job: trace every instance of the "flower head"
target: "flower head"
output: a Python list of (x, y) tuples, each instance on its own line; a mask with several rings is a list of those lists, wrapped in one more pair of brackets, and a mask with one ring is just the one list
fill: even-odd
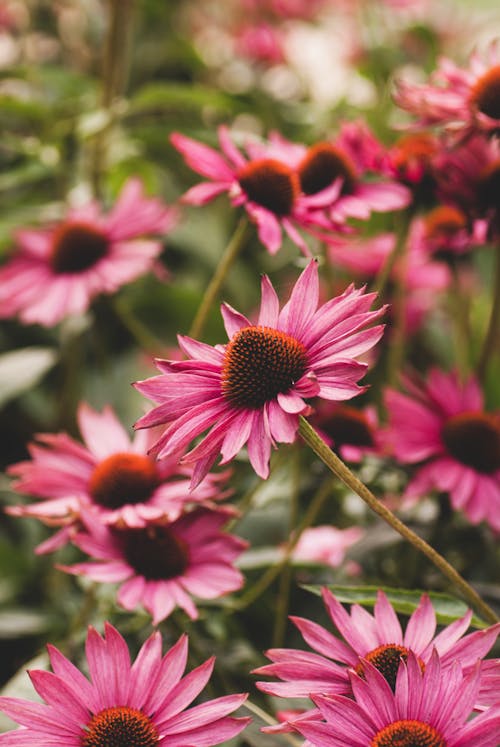
[(39, 499), (36, 503), (8, 508), (8, 514), (35, 517), (52, 525), (62, 525), (63, 529), (37, 549), (41, 552), (51, 551), (64, 544), (79, 526), (82, 511), (90, 512), (100, 523), (139, 528), (161, 518), (176, 519), (187, 504), (212, 502), (228, 495), (222, 485), (225, 475), (209, 475), (196, 491), (189, 491), (191, 471), (188, 467), (181, 467), (173, 458), (158, 462), (146, 454), (152, 442), (151, 435), (146, 432), (137, 433), (132, 440), (111, 409), (107, 407), (99, 414), (85, 404), (80, 404), (77, 416), (84, 443), (80, 444), (66, 434), (40, 434), (35, 443), (28, 446), (32, 459), (9, 466), (8, 472), (18, 478), (13, 485), (18, 491), (33, 495)]
[[(364, 533), (360, 527), (352, 527), (345, 529), (339, 529), (333, 526), (323, 525), (306, 528), (301, 534), (299, 539), (292, 552), (292, 557), (296, 560), (323, 564), (335, 568), (339, 567), (344, 561), (346, 552), (354, 544), (360, 540)], [(352, 564), (348, 567), (353, 568)]]
[(249, 721), (245, 718), (236, 718), (228, 716), (245, 701), (246, 695), (229, 695), (206, 701), (186, 710), (187, 706), (199, 695), (209, 680), (214, 664), (213, 657), (184, 676), (188, 649), (188, 639), (184, 634), (163, 657), (161, 635), (156, 631), (145, 641), (133, 664), (124, 638), (112, 625), (106, 622), (104, 638), (90, 626), (85, 644), (90, 680), (56, 648), (49, 644), (48, 651), (53, 672), (32, 669), (29, 674), (35, 690), (44, 702), (40, 703), (11, 697), (0, 697), (0, 709), (20, 725), (19, 729), (0, 735), (0, 744), (22, 747), (29, 745), (51, 747), (56, 744), (68, 747), (182, 747), (189, 744), (210, 747), (229, 739), (240, 732)]
[(418, 117), (419, 126), (442, 125), (463, 136), (479, 132), (494, 134), (500, 127), (500, 43), (496, 41), (490, 44), (483, 57), (476, 49), (471, 56), (468, 69), (462, 69), (446, 58), (441, 59), (437, 70), (432, 73), (429, 83), (423, 84), (413, 84), (402, 80), (398, 81), (394, 100), (399, 106)]
[(320, 401), (316, 404), (314, 413), (310, 419), (311, 423), (330, 447), (338, 452), (344, 460), (355, 462), (360, 462), (365, 454), (379, 454), (383, 447), (380, 436), (378, 417), (375, 407), (356, 408), (349, 405), (324, 401)]
[(87, 310), (93, 298), (100, 294), (115, 292), (118, 288), (150, 270), (162, 249), (161, 241), (143, 238), (149, 234), (163, 233), (174, 226), (177, 213), (156, 200), (144, 197), (141, 183), (136, 179), (130, 179), (124, 186), (114, 207), (107, 215), (101, 215), (97, 204), (92, 202), (83, 207), (70, 209), (62, 222), (50, 229), (22, 230), (17, 235), (19, 249), (0, 271), (0, 317), (6, 318), (17, 314), (23, 323), (36, 323), (51, 327), (69, 315), (80, 314)]
[(448, 493), (453, 508), (463, 511), (473, 524), (485, 520), (496, 530), (500, 530), (500, 419), (499, 414), (484, 412), (482, 391), (474, 377), (462, 383), (456, 373), (448, 374), (433, 368), (429, 374), (426, 382), (405, 378), (405, 385), (408, 395), (389, 388), (385, 400), (389, 415), (388, 438), (395, 456), (400, 463), (418, 465), (417, 472), (405, 491), (405, 497), (413, 501), (434, 489)]
[[(448, 670), (457, 658), (462, 668), (468, 671), (490, 650), (500, 632), (500, 623), (483, 630), (463, 636), (469, 625), (472, 614), (470, 611), (436, 635), (436, 616), (429, 598), (423, 595), (417, 608), (411, 616), (404, 632), (392, 606), (384, 593), (379, 590), (373, 616), (357, 604), (352, 605), (350, 615), (333, 595), (325, 588), (322, 596), (327, 612), (334, 626), (343, 639), (341, 640), (313, 621), (298, 617), (291, 618), (307, 642), (317, 653), (291, 649), (271, 649), (266, 654), (273, 663), (260, 668), (255, 672), (280, 678), (284, 682), (258, 682), (257, 686), (265, 692), (282, 697), (308, 697), (314, 693), (352, 695), (352, 690), (349, 669), (354, 669), (360, 676), (366, 673), (366, 662), (380, 671), (389, 687), (394, 688), (401, 659), (406, 661), (410, 654), (415, 656), (423, 671), (428, 665), (434, 650), (438, 652), (442, 668)], [(476, 696), (479, 704), (483, 693)]]
[[(363, 390), (357, 383), (367, 367), (354, 359), (374, 346), (383, 332), (382, 326), (366, 327), (381, 316), (385, 310), (369, 311), (375, 296), (350, 287), (340, 296), (332, 299), (318, 308), (318, 270), (315, 262), (311, 261), (298, 280), (286, 305), (280, 312), (278, 298), (268, 278), (262, 277), (262, 300), (257, 324), (253, 324), (244, 316), (226, 304), (221, 308), (230, 343), (214, 347), (183, 337), (178, 340), (189, 361), (157, 361), (162, 374), (136, 384), (139, 391), (159, 404), (137, 422), (141, 428), (167, 424), (167, 428), (153, 449), (159, 458), (176, 454), (186, 463), (195, 463), (194, 484), (203, 476), (220, 453), (224, 464), (230, 461), (247, 442), (250, 463), (261, 477), (268, 477), (271, 446), (278, 442), (290, 443), (295, 440), (299, 413), (308, 414), (310, 409), (304, 398), (317, 396), (338, 401), (350, 399)], [(190, 443), (209, 428), (208, 433), (192, 450), (185, 454)]]
[(407, 661), (399, 664), (395, 688), (391, 688), (382, 674), (367, 661), (363, 675), (350, 671), (350, 679), (354, 700), (341, 695), (318, 695), (313, 697), (324, 721), (314, 720), (308, 716), (290, 722), (294, 729), (305, 736), (316, 747), (424, 747), (497, 747), (500, 724), (500, 707), (493, 708), (468, 722), (479, 687), (479, 674), (477, 668), (464, 677), (458, 661), (444, 672), (438, 655), (435, 651), (423, 672), (416, 656), (410, 654)]
[(181, 607), (193, 620), (199, 616), (191, 595), (204, 599), (214, 599), (241, 588), (244, 576), (232, 565), (235, 559), (247, 545), (244, 541), (221, 530), (232, 512), (197, 508), (182, 515), (174, 521), (159, 521), (140, 528), (127, 528), (107, 527), (97, 522), (88, 514), (82, 514), (84, 529), (72, 538), (73, 543), (99, 562), (83, 562), (67, 566), (58, 566), (64, 571), (100, 582), (121, 583), (117, 598), (118, 603), (127, 610), (132, 610), (141, 605), (152, 615), (154, 625), (166, 618), (176, 606)]

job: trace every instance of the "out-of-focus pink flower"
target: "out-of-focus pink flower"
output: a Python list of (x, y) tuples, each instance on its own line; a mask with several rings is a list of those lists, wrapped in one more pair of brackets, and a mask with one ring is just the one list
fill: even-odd
[[(226, 304), (221, 307), (229, 343), (214, 347), (180, 336), (178, 342), (190, 360), (184, 361), (156, 361), (162, 374), (135, 384), (140, 392), (158, 404), (137, 422), (137, 427), (144, 428), (166, 424), (167, 428), (153, 449), (159, 458), (178, 454), (185, 463), (195, 463), (194, 484), (203, 477), (220, 453), (224, 464), (229, 462), (247, 442), (250, 462), (259, 476), (268, 478), (271, 446), (279, 442), (290, 443), (295, 441), (300, 415), (311, 411), (305, 399), (317, 396), (334, 401), (348, 400), (364, 390), (357, 384), (368, 366), (355, 360), (376, 344), (383, 332), (383, 326), (367, 327), (382, 316), (385, 310), (369, 311), (375, 296), (350, 287), (341, 295), (318, 307), (319, 285), (317, 263), (311, 260), (296, 283), (287, 303), (280, 312), (277, 294), (266, 276), (262, 277), (262, 299), (257, 324), (253, 324), (244, 316)], [(209, 428), (208, 434), (186, 455), (189, 444)]]
[(497, 747), (500, 724), (500, 708), (493, 708), (470, 720), (479, 685), (477, 669), (464, 677), (458, 661), (444, 672), (439, 656), (435, 651), (424, 671), (417, 657), (410, 653), (407, 661), (400, 662), (395, 688), (391, 688), (378, 669), (367, 662), (362, 675), (351, 670), (350, 675), (353, 697), (317, 695), (313, 699), (319, 710), (321, 720), (314, 720), (309, 715), (290, 722), (291, 726), (317, 747), (386, 747), (423, 745), (434, 747)]
[(132, 440), (111, 409), (107, 407), (99, 414), (83, 403), (78, 410), (78, 421), (85, 445), (80, 444), (64, 433), (39, 435), (35, 443), (28, 446), (32, 460), (18, 463), (9, 467), (8, 473), (18, 478), (12, 486), (18, 491), (35, 496), (40, 500), (30, 505), (12, 506), (6, 509), (11, 515), (35, 517), (52, 526), (64, 526), (61, 530), (39, 547), (38, 552), (53, 551), (68, 541), (79, 525), (82, 511), (86, 511), (95, 517), (96, 522), (133, 528), (145, 527), (151, 522), (166, 518), (172, 520), (178, 517), (187, 504), (211, 502), (227, 496), (223, 483), (226, 475), (209, 475), (196, 491), (189, 491), (191, 470), (170, 459), (159, 462), (146, 455), (155, 435), (144, 431), (137, 433)]
[[(209, 180), (192, 187), (182, 198), (184, 202), (194, 205), (204, 205), (222, 193), (227, 192), (233, 206), (243, 206), (253, 221), (257, 224), (259, 239), (271, 254), (277, 253), (282, 243), (282, 229), (307, 257), (311, 254), (297, 227), (310, 231), (332, 228), (331, 223), (325, 220), (319, 209), (326, 200), (302, 193), (298, 175), (285, 159), (278, 157), (274, 149), (265, 144), (248, 143), (246, 149), (250, 156), (249, 160), (236, 148), (226, 127), (220, 127), (218, 131), (221, 153), (179, 133), (172, 134), (171, 141), (174, 146), (184, 157), (189, 167)], [(341, 186), (340, 181), (331, 186), (331, 194), (338, 194)]]
[(465, 213), (455, 206), (443, 204), (436, 207), (424, 216), (417, 218), (413, 221), (409, 238), (409, 242), (416, 250), (440, 260), (451, 262), (468, 253), (476, 247), (486, 242), (487, 224), (485, 220), (472, 220), (472, 226)]
[(492, 135), (500, 129), (500, 41), (490, 43), (483, 57), (476, 49), (471, 56), (468, 69), (463, 69), (447, 58), (441, 59), (437, 70), (433, 72), (427, 84), (413, 84), (403, 80), (398, 80), (395, 96), (396, 104), (418, 117), (418, 126), (443, 125), (456, 134), (464, 137), (478, 131)]
[(144, 238), (148, 234), (164, 233), (175, 225), (177, 212), (154, 199), (144, 197), (140, 180), (132, 178), (125, 184), (113, 209), (106, 215), (102, 215), (96, 202), (92, 202), (83, 207), (70, 209), (65, 219), (56, 227), (49, 229), (26, 229), (18, 232), (17, 237), (19, 248), (0, 271), (0, 317), (5, 318), (17, 315), (25, 324), (36, 323), (51, 327), (69, 315), (82, 313), (88, 309), (93, 298), (102, 293), (112, 293), (122, 286), (150, 270), (162, 249), (161, 241)]
[(254, 23), (250, 22), (243, 25), (234, 33), (233, 38), (235, 46), (239, 54), (252, 60), (260, 61), (273, 64), (284, 62), (284, 35), (281, 27), (272, 25), (263, 21)]
[(500, 531), (500, 417), (498, 413), (484, 412), (482, 391), (475, 377), (461, 383), (457, 373), (446, 373), (434, 368), (423, 381), (406, 377), (404, 382), (408, 395), (392, 389), (386, 390), (385, 401), (389, 416), (387, 436), (395, 457), (402, 464), (418, 465), (416, 473), (405, 491), (407, 501), (414, 501), (435, 489), (447, 493), (454, 509), (463, 511), (472, 523), (488, 522), (496, 531)]
[(387, 153), (386, 167), (387, 173), (409, 187), (412, 191), (415, 204), (434, 205), (436, 198), (436, 179), (434, 163), (437, 156), (444, 147), (436, 136), (427, 132), (413, 132), (400, 137)]
[(310, 422), (321, 435), (323, 439), (345, 459), (352, 462), (360, 462), (366, 454), (380, 454), (383, 446), (379, 436), (379, 425), (377, 413), (375, 407), (356, 408), (349, 405), (326, 401), (319, 401), (315, 406), (315, 411), (310, 418)]
[(354, 527), (342, 529), (327, 525), (308, 528), (303, 531), (293, 551), (292, 556), (296, 560), (319, 563), (336, 568), (343, 563), (346, 552), (354, 544), (360, 540), (364, 533), (360, 527)]
[[(436, 297), (450, 286), (451, 278), (450, 269), (442, 262), (433, 260), (428, 253), (424, 252), (416, 241), (411, 240), (412, 234), (410, 233), (407, 250), (402, 258), (395, 262), (390, 274), (390, 285), (402, 285), (405, 290), (404, 303), (405, 326), (408, 333), (414, 333), (419, 329), (426, 315), (436, 307)], [(394, 234), (380, 234), (371, 238), (329, 242), (328, 255), (333, 266), (337, 265), (346, 268), (361, 280), (373, 280), (383, 269), (395, 248), (396, 238)]]
[(173, 609), (179, 605), (193, 620), (199, 616), (191, 595), (203, 599), (214, 599), (241, 588), (244, 582), (242, 574), (233, 565), (234, 559), (246, 548), (246, 542), (221, 530), (233, 512), (196, 508), (173, 521), (162, 520), (142, 528), (126, 528), (108, 527), (95, 521), (90, 514), (82, 514), (84, 530), (73, 537), (72, 542), (98, 562), (82, 562), (67, 566), (57, 566), (62, 570), (100, 582), (121, 584), (117, 596), (118, 604), (131, 611), (141, 605), (149, 612), (155, 625), (170, 615)]
[(111, 624), (105, 622), (105, 634), (102, 638), (93, 627), (89, 627), (85, 646), (90, 680), (56, 648), (49, 644), (48, 651), (53, 672), (30, 670), (29, 675), (37, 693), (44, 702), (33, 702), (13, 697), (0, 697), (0, 709), (21, 726), (17, 729), (0, 735), (0, 744), (20, 747), (55, 744), (71, 747), (96, 747), (102, 745), (126, 745), (130, 747), (153, 747), (166, 744), (176, 747), (187, 744), (195, 744), (210, 747), (232, 738), (245, 727), (249, 719), (228, 716), (246, 700), (245, 694), (228, 695), (204, 702), (186, 710), (207, 684), (213, 669), (215, 658), (211, 658), (183, 677), (188, 655), (188, 638), (184, 635), (162, 657), (162, 640), (159, 632), (155, 632), (145, 641), (133, 664), (124, 638)]
[[(500, 632), (500, 623), (464, 636), (473, 614), (470, 610), (459, 620), (452, 623), (436, 635), (436, 615), (428, 595), (422, 596), (418, 606), (409, 619), (404, 633), (393, 608), (384, 592), (378, 591), (373, 616), (358, 604), (352, 605), (350, 615), (330, 591), (324, 587), (322, 594), (327, 612), (341, 639), (313, 621), (300, 617), (290, 617), (315, 653), (293, 649), (270, 649), (265, 655), (274, 663), (258, 668), (255, 673), (279, 678), (282, 682), (258, 682), (257, 687), (267, 693), (280, 697), (310, 697), (317, 694), (334, 695), (353, 695), (349, 671), (355, 670), (360, 676), (365, 676), (368, 668), (372, 666), (379, 670), (390, 690), (395, 688), (401, 659), (406, 660), (413, 654), (423, 670), (429, 665), (434, 652), (438, 653), (443, 671), (448, 677), (456, 661), (464, 672), (474, 671), (478, 660), (483, 658), (493, 646)], [(475, 694), (474, 706), (492, 697), (486, 686), (490, 680), (486, 680)]]

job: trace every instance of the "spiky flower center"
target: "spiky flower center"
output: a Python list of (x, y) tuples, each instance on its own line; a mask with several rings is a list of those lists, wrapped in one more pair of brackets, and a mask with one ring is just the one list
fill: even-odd
[(500, 424), (498, 418), (488, 413), (474, 412), (465, 412), (451, 417), (446, 421), (442, 429), (442, 440), (448, 451), (456, 460), (480, 473), (489, 474), (493, 473), (500, 469)]
[(94, 715), (85, 728), (80, 740), (81, 747), (155, 747), (159, 742), (159, 736), (156, 728), (152, 721), (142, 711), (125, 706), (106, 708)]
[(98, 464), (91, 475), (89, 483), (89, 491), (94, 501), (105, 508), (116, 509), (128, 504), (135, 504), (146, 502), (160, 483), (160, 476), (154, 462), (146, 456), (133, 453), (119, 452), (108, 457)]
[[(367, 653), (363, 658), (374, 666), (384, 677), (394, 692), (395, 688), (397, 675), (401, 660), (407, 661), (409, 653), (409, 649), (401, 645), (390, 643), (392, 644), (384, 644)], [(360, 661), (355, 668), (358, 674), (364, 675), (364, 662)], [(425, 665), (419, 657), (418, 660), (421, 670), (424, 671)]]
[(142, 529), (134, 529), (120, 530), (119, 535), (123, 542), (123, 551), (127, 561), (137, 574), (143, 576), (148, 580), (167, 580), (182, 575), (189, 564), (189, 550), (187, 542), (167, 526), (157, 525), (152, 525)]
[(471, 103), (477, 110), (491, 118), (496, 119), (500, 119), (500, 63), (490, 69), (477, 80), (471, 91)]
[(57, 274), (76, 274), (88, 270), (107, 254), (110, 240), (100, 231), (87, 223), (64, 223), (54, 232), (49, 260), (53, 271)]
[(500, 212), (500, 159), (496, 159), (479, 173), (477, 195), (480, 210), (487, 211), (493, 209)]
[(357, 181), (356, 170), (349, 157), (338, 148), (327, 142), (322, 142), (310, 147), (298, 168), (301, 189), (306, 194), (310, 195), (315, 194), (328, 187), (338, 178), (343, 178), (342, 194), (348, 194), (352, 192)]
[(298, 177), (287, 165), (275, 159), (267, 158), (250, 162), (240, 169), (237, 175), (238, 182), (250, 201), (259, 205), (279, 216), (285, 216), (290, 214), (299, 191)]
[(395, 166), (399, 171), (404, 172), (416, 164), (418, 164), (425, 169), (429, 166), (432, 157), (436, 154), (437, 148), (436, 140), (432, 135), (425, 133), (414, 133), (401, 137), (395, 145), (393, 151), (393, 162)]
[(466, 228), (467, 222), (465, 214), (459, 209), (449, 205), (443, 205), (437, 207), (429, 212), (425, 219), (425, 234), (427, 239), (442, 241), (451, 238), (460, 231)]
[(226, 348), (222, 374), (222, 393), (234, 405), (241, 408), (258, 409), (281, 393), (287, 392), (305, 372), (307, 365), (307, 352), (303, 344), (288, 334), (269, 327), (254, 326), (241, 329), (233, 336)]
[(421, 721), (415, 720), (401, 720), (392, 723), (380, 730), (372, 739), (369, 747), (446, 747), (446, 742), (436, 729), (431, 725)]
[(333, 413), (324, 421), (321, 424), (322, 429), (332, 438), (336, 447), (345, 444), (363, 447), (370, 447), (374, 445), (372, 430), (365, 415), (353, 407), (345, 405), (342, 405), (337, 407)]

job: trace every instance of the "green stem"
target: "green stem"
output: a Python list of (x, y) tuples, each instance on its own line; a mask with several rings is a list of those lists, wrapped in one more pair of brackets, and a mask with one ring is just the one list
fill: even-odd
[[(272, 726), (276, 725), (278, 722), (265, 711), (250, 700), (246, 700), (242, 705), (242, 708), (246, 708), (250, 712), (261, 719), (266, 724)], [(295, 747), (298, 747), (302, 743), (288, 733), (283, 733), (278, 735)]]
[(493, 296), (492, 307), (487, 331), (477, 367), (477, 377), (484, 383), (487, 373), (488, 365), (493, 355), (500, 352), (500, 240), (496, 246), (495, 273), (493, 287)]
[(460, 376), (463, 382), (467, 376), (469, 368), (468, 352), (470, 348), (469, 311), (468, 299), (462, 290), (459, 269), (454, 262), (451, 269), (453, 282), (449, 299), (450, 315), (452, 317), (455, 345), (455, 357)]
[(226, 277), (230, 269), (239, 253), (248, 234), (249, 224), (247, 218), (242, 218), (238, 224), (236, 229), (224, 252), (213, 276), (207, 288), (188, 333), (189, 337), (199, 338), (204, 330), (211, 309), (219, 294)]
[(381, 304), (387, 285), (391, 279), (391, 275), (397, 261), (404, 251), (406, 247), (409, 219), (405, 214), (404, 218), (397, 217), (402, 221), (397, 231), (396, 241), (393, 249), (386, 259), (372, 286), (371, 291), (377, 293), (379, 301)]
[(320, 511), (326, 499), (331, 494), (331, 482), (329, 480), (324, 482), (315, 495), (297, 528), (291, 537), (285, 549), (283, 557), (279, 562), (269, 568), (247, 592), (235, 602), (234, 607), (238, 611), (243, 610), (259, 598), (262, 594), (289, 563), (290, 558), (301, 536), (303, 531), (313, 523)]
[(324, 463), (343, 483), (364, 500), (371, 509), (417, 549), (427, 557), (458, 590), (471, 606), (477, 610), (484, 619), (492, 623), (496, 623), (498, 619), (495, 613), (482, 599), (477, 593), (443, 557), (426, 542), (412, 531), (387, 508), (375, 496), (351, 471), (333, 451), (326, 444), (303, 416), (299, 416), (299, 433), (308, 445)]

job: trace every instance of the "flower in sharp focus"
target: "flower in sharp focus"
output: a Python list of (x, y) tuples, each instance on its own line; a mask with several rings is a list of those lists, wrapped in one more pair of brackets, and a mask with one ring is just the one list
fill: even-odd
[(52, 326), (68, 316), (85, 312), (98, 294), (109, 294), (150, 270), (162, 249), (162, 242), (144, 236), (166, 232), (175, 225), (177, 212), (154, 199), (145, 197), (140, 181), (132, 177), (124, 186), (112, 210), (106, 215), (102, 215), (96, 202), (92, 202), (82, 207), (70, 209), (62, 222), (52, 228), (23, 230), (17, 233), (19, 248), (0, 271), (0, 317), (5, 318), (18, 315), (22, 322)]
[(81, 512), (89, 511), (100, 523), (138, 528), (147, 526), (149, 522), (164, 518), (174, 519), (178, 517), (187, 503), (211, 502), (227, 496), (223, 483), (227, 475), (208, 475), (196, 491), (190, 491), (191, 470), (172, 459), (159, 462), (148, 456), (147, 451), (152, 442), (151, 433), (138, 432), (132, 440), (111, 409), (107, 407), (99, 414), (83, 403), (78, 407), (77, 419), (85, 445), (80, 444), (64, 433), (39, 435), (36, 441), (28, 447), (32, 459), (12, 465), (7, 471), (17, 478), (13, 485), (15, 490), (38, 497), (37, 502), (27, 505), (7, 507), (7, 511), (10, 515), (35, 517), (51, 525), (60, 525), (62, 529), (38, 548), (38, 552), (52, 551), (68, 541), (79, 525)]
[(479, 675), (477, 669), (464, 677), (458, 661), (444, 672), (438, 655), (435, 651), (423, 672), (416, 656), (409, 654), (407, 662), (400, 662), (395, 688), (391, 688), (382, 674), (367, 661), (362, 676), (351, 670), (350, 679), (354, 700), (341, 695), (333, 696), (316, 695), (314, 700), (324, 721), (316, 721), (308, 717), (290, 722), (293, 728), (307, 738), (315, 747), (497, 747), (500, 727), (500, 707), (492, 708), (469, 721), (478, 690)]
[[(295, 284), (288, 302), (280, 312), (278, 298), (268, 278), (262, 277), (262, 300), (257, 324), (253, 324), (244, 316), (227, 305), (221, 307), (230, 343), (213, 347), (185, 337), (179, 337), (179, 342), (189, 361), (156, 361), (163, 374), (135, 384), (138, 391), (159, 404), (137, 422), (137, 427), (148, 427), (166, 424), (166, 429), (153, 449), (159, 458), (176, 454), (186, 463), (194, 463), (194, 485), (206, 473), (220, 453), (224, 464), (229, 462), (247, 442), (250, 462), (259, 476), (267, 479), (271, 446), (279, 442), (290, 443), (295, 440), (299, 422), (298, 414), (309, 414), (310, 408), (303, 398), (318, 397), (339, 401), (350, 399), (363, 390), (357, 383), (368, 366), (354, 359), (374, 346), (382, 335), (383, 325), (366, 328), (384, 313), (384, 308), (374, 311), (369, 310), (375, 296), (350, 287), (341, 295), (318, 307), (319, 288), (317, 264), (311, 261)], [(209, 428), (208, 434), (186, 455), (189, 444)]]
[[(258, 682), (257, 686), (265, 692), (280, 697), (308, 697), (312, 694), (352, 695), (349, 669), (354, 669), (360, 676), (366, 673), (366, 661), (379, 670), (390, 687), (394, 690), (400, 659), (406, 660), (411, 652), (416, 658), (421, 668), (426, 669), (434, 650), (438, 652), (442, 668), (448, 670), (457, 659), (463, 670), (470, 671), (476, 664), (477, 660), (485, 656), (493, 645), (500, 632), (500, 623), (483, 630), (465, 635), (472, 616), (471, 610), (436, 635), (436, 616), (429, 597), (423, 595), (417, 608), (410, 617), (404, 633), (392, 606), (384, 593), (379, 590), (373, 616), (357, 604), (352, 605), (350, 615), (333, 595), (325, 587), (323, 597), (327, 612), (336, 630), (342, 636), (343, 641), (312, 620), (296, 617), (290, 617), (315, 653), (292, 649), (271, 649), (265, 654), (274, 663), (258, 668), (255, 673), (280, 678), (282, 682)], [(474, 704), (478, 706), (487, 695), (487, 680), (484, 689), (481, 685)]]
[[(233, 206), (244, 206), (249, 216), (257, 225), (259, 239), (271, 254), (275, 254), (282, 245), (282, 229), (307, 257), (311, 254), (297, 227), (309, 230), (331, 228), (331, 224), (317, 208), (317, 198), (302, 193), (297, 172), (267, 144), (246, 145), (250, 155), (249, 160), (238, 150), (232, 141), (228, 129), (222, 126), (218, 131), (219, 141), (222, 154), (207, 146), (178, 133), (171, 134), (171, 143), (182, 154), (190, 168), (210, 180), (192, 187), (182, 198), (185, 203), (196, 205), (204, 205), (223, 192), (227, 192)], [(338, 192), (340, 184), (332, 186), (333, 192)]]
[(98, 562), (82, 562), (58, 568), (74, 575), (85, 576), (95, 581), (121, 584), (117, 596), (118, 603), (127, 610), (132, 610), (141, 605), (151, 614), (155, 625), (169, 615), (179, 605), (193, 620), (199, 616), (191, 595), (204, 599), (214, 599), (241, 588), (244, 582), (242, 574), (234, 567), (233, 562), (246, 547), (246, 542), (222, 530), (232, 512), (205, 508), (198, 508), (185, 513), (173, 521), (159, 521), (142, 528), (125, 528), (109, 527), (95, 522), (90, 514), (82, 514), (84, 530), (72, 536), (72, 542)]
[(54, 646), (47, 646), (53, 672), (32, 669), (29, 674), (35, 690), (44, 702), (34, 702), (12, 697), (0, 697), (0, 709), (21, 726), (0, 736), (0, 745), (50, 747), (61, 744), (65, 747), (181, 747), (192, 744), (202, 747), (211, 747), (231, 738), (245, 727), (249, 719), (228, 716), (244, 702), (246, 695), (238, 694), (224, 696), (187, 708), (201, 692), (209, 680), (214, 664), (213, 657), (183, 676), (187, 661), (188, 639), (184, 634), (162, 657), (162, 640), (159, 632), (155, 632), (146, 640), (132, 664), (125, 640), (113, 626), (106, 622), (104, 638), (91, 626), (88, 632), (86, 645), (89, 679)]
[(496, 41), (490, 44), (483, 56), (476, 50), (471, 55), (468, 68), (463, 69), (447, 58), (442, 58), (437, 69), (432, 74), (428, 83), (422, 84), (414, 84), (399, 79), (394, 97), (396, 104), (417, 117), (420, 126), (441, 125), (464, 137), (475, 132), (483, 132), (487, 134), (495, 134), (500, 129), (500, 42)]
[(484, 411), (482, 392), (476, 379), (472, 378), (462, 383), (456, 373), (446, 373), (434, 368), (428, 375), (426, 382), (405, 378), (404, 382), (408, 395), (392, 389), (387, 390), (385, 398), (389, 419), (387, 435), (392, 452), (399, 463), (417, 465), (417, 472), (405, 490), (405, 498), (412, 501), (425, 495), (433, 489), (448, 493), (453, 508), (464, 512), (472, 523), (488, 522), (496, 531), (500, 530), (500, 415)]

